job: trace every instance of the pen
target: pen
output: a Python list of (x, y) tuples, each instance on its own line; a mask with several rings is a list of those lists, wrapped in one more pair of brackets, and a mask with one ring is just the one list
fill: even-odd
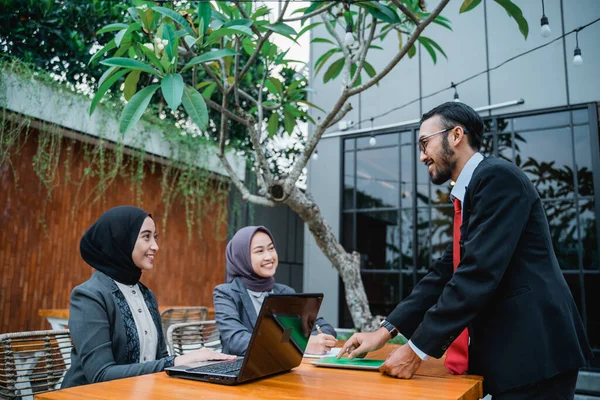
[(317, 331), (319, 334), (323, 334), (323, 331), (322, 331), (320, 326), (317, 324), (315, 324)]

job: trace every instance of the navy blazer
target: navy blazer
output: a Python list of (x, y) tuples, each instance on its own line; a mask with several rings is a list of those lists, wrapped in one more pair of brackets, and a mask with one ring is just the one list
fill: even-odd
[(404, 301), (386, 318), (426, 354), (439, 358), (464, 328), (468, 328), (470, 338), (469, 353), (469, 372), (484, 376), (484, 391), (495, 394), (553, 377), (558, 374), (583, 367), (592, 355), (580, 317), (555, 255), (547, 219), (538, 193), (526, 175), (515, 164), (492, 157), (483, 160), (475, 170), (465, 193), (460, 245), (461, 257), (457, 271), (453, 270), (453, 250), (451, 245)]
[[(236, 278), (230, 283), (218, 285), (214, 290), (214, 306), (216, 323), (219, 331), (224, 354), (244, 355), (247, 349), (258, 316), (246, 287), (240, 278)], [(317, 318), (316, 322), (321, 328), (323, 332), (338, 337), (333, 327), (321, 318)], [(273, 292), (277, 294), (284, 293), (295, 293), (294, 289), (282, 284), (275, 284)], [(311, 334), (317, 334), (316, 328)]]
[(174, 357), (168, 355), (162, 332), (162, 326), (155, 295), (140, 282), (139, 286), (156, 327), (158, 338), (158, 342), (155, 361), (139, 363), (140, 349), (138, 333), (133, 316), (124, 296), (112, 279), (100, 271), (95, 271), (91, 278), (73, 290), (70, 299), (69, 327), (73, 345), (71, 356), (71, 365), (64, 378), (61, 388), (66, 388), (163, 371), (165, 367), (173, 366)]

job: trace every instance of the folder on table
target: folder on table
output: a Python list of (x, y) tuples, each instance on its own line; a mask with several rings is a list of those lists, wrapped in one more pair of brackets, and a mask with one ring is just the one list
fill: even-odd
[(310, 363), (314, 365), (320, 367), (340, 368), (353, 369), (368, 370), (377, 371), (382, 364), (383, 364), (385, 360), (377, 359), (359, 358), (355, 358), (351, 360), (345, 357), (338, 359), (335, 357), (327, 357)]

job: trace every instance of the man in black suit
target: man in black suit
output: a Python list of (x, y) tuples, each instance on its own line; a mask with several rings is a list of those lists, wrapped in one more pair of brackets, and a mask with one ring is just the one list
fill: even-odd
[(410, 339), (408, 344), (395, 350), (381, 367), (381, 371), (399, 378), (411, 378), (423, 361), (430, 357), (440, 358), (446, 351), (445, 365), (454, 374), (470, 373), (484, 376), (484, 392), (493, 394), (494, 399), (560, 399), (573, 398), (578, 371), (592, 355), (580, 317), (554, 252), (548, 224), (539, 195), (525, 174), (515, 164), (492, 157), (485, 158), (479, 153), (483, 132), (481, 117), (470, 107), (460, 102), (448, 102), (437, 107), (423, 115), (419, 135), (420, 161), (427, 166), (432, 183), (443, 184), (450, 179), (455, 182), (451, 195), (455, 210), (453, 242), (406, 299), (383, 321), (380, 329), (371, 333), (357, 333), (348, 340), (340, 353), (352, 358), (382, 347), (388, 340), (399, 332)]

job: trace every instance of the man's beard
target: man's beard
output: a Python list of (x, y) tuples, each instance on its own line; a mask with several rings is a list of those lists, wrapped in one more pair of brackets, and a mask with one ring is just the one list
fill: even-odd
[(447, 134), (442, 141), (442, 150), (438, 156), (439, 160), (434, 162), (433, 174), (430, 175), (433, 184), (440, 185), (448, 181), (451, 177), (452, 173), (456, 167), (456, 161), (452, 159), (455, 153), (450, 147), (448, 141)]

